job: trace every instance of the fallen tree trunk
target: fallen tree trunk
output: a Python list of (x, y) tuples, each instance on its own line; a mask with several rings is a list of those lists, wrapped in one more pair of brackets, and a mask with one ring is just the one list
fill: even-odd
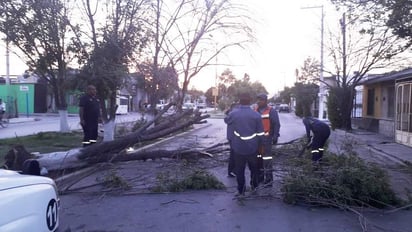
[[(95, 149), (85, 152), (78, 156), (79, 159), (83, 159), (90, 163), (108, 162), (110, 159), (118, 153), (127, 148), (137, 143), (146, 141), (150, 141), (171, 134), (188, 127), (188, 126), (192, 125), (194, 121), (200, 120), (197, 118), (192, 120), (187, 120), (179, 123), (173, 127), (165, 129), (161, 131), (155, 133), (147, 134), (141, 132), (139, 133), (134, 133), (123, 138), (119, 140), (112, 141), (103, 143), (98, 145), (95, 145)], [(205, 117), (209, 117), (209, 115), (200, 117), (203, 119)]]
[(113, 156), (108, 155), (105, 159), (111, 159), (110, 162), (120, 162), (136, 160), (141, 160), (145, 161), (150, 159), (151, 160), (159, 159), (163, 158), (182, 159), (191, 159), (208, 158), (212, 158), (214, 154), (211, 154), (205, 151), (197, 150), (189, 150), (174, 150), (173, 151), (167, 150), (158, 150), (144, 151), (128, 153), (123, 153)]
[(81, 160), (86, 160), (91, 163), (103, 162), (107, 162), (109, 160), (106, 158), (102, 158), (105, 157), (112, 156), (133, 145), (141, 142), (153, 140), (171, 134), (188, 127), (196, 123), (205, 123), (204, 119), (210, 117), (210, 115), (202, 115), (198, 112), (189, 111), (179, 114), (179, 120), (174, 120), (175, 124), (171, 126), (167, 127), (166, 124), (162, 123), (157, 126), (147, 130), (147, 128), (160, 118), (161, 114), (160, 114), (137, 131), (119, 139), (113, 141), (109, 141), (87, 147), (81, 150), (77, 157)]
[[(136, 160), (142, 160), (164, 158), (182, 158), (187, 159), (191, 157), (197, 158), (201, 155), (206, 155), (211, 156), (215, 154), (218, 154), (229, 151), (229, 143), (227, 142), (215, 144), (201, 150), (192, 149), (190, 150), (179, 150), (169, 151), (163, 150), (149, 151), (143, 147), (132, 152), (127, 153), (125, 149), (128, 146), (122, 147), (117, 147), (117, 152), (113, 152), (113, 147), (110, 147), (112, 141), (106, 146), (102, 147), (98, 146), (94, 156), (90, 156), (86, 154), (84, 159), (79, 159), (78, 156), (86, 149), (79, 150), (78, 148), (62, 152), (55, 152), (47, 154), (43, 154), (39, 157), (37, 157), (42, 167), (44, 167), (50, 171), (55, 171), (69, 169), (77, 169), (87, 167), (94, 163), (117, 162)], [(192, 122), (189, 121), (181, 122), (172, 128), (168, 128), (165, 130), (150, 134), (144, 135), (140, 135), (139, 141), (149, 141), (163, 136), (177, 130), (184, 128)], [(298, 139), (287, 142), (281, 143), (273, 146), (273, 151), (276, 151), (275, 146), (280, 145), (284, 145), (296, 142)], [(128, 139), (135, 141), (135, 137)], [(201, 116), (201, 118), (208, 117), (210, 116)], [(18, 152), (19, 156), (23, 155)], [(105, 151), (101, 153), (100, 151)]]

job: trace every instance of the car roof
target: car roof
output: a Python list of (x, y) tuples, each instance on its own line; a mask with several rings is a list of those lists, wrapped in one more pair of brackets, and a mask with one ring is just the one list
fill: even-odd
[(19, 174), (18, 172), (9, 170), (1, 169), (0, 170), (0, 191), (8, 189), (13, 188), (31, 185), (44, 184), (48, 184), (53, 185), (54, 181), (51, 179), (47, 177), (28, 175)]

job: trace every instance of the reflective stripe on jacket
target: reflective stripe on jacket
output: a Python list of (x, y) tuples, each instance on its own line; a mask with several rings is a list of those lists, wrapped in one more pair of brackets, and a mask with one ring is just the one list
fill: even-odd
[(249, 140), (255, 138), (257, 136), (261, 136), (265, 134), (264, 132), (259, 133), (255, 133), (249, 136), (242, 136), (236, 131), (234, 131), (234, 134), (242, 140)]
[(231, 112), (224, 120), (233, 130), (233, 134), (231, 141), (231, 145), (233, 150), (235, 154), (246, 155), (257, 154), (258, 151), (258, 147), (261, 142), (262, 135), (264, 134), (263, 126), (261, 118), (259, 114), (253, 110), (247, 105), (241, 105), (236, 110)]

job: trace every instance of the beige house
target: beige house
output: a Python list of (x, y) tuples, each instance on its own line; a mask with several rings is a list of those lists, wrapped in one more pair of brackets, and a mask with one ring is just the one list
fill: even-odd
[(363, 86), (362, 95), (362, 117), (353, 117), (353, 126), (372, 131), (392, 137), (397, 142), (408, 146), (412, 146), (412, 67), (401, 71), (369, 76), (359, 84)]

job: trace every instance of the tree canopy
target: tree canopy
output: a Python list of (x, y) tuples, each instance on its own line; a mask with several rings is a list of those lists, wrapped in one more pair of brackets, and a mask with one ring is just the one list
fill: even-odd
[(391, 28), (393, 33), (403, 39), (405, 39), (409, 42), (405, 45), (409, 48), (412, 44), (412, 1), (408, 0), (392, 0), (388, 1), (376, 0), (365, 0), (361, 1), (357, 0), (330, 0), (339, 8), (343, 7), (352, 11), (355, 9), (365, 13), (362, 15), (362, 19), (365, 23), (369, 23), (372, 25)]
[(172, 2), (163, 0), (156, 0), (153, 5), (154, 11), (154, 19), (152, 24), (153, 38), (149, 57), (155, 67), (172, 67), (178, 72), (180, 80), (179, 97), (178, 105), (181, 105), (192, 79), (196, 77), (203, 70), (207, 67), (217, 65), (216, 58), (221, 54), (230, 49), (236, 48), (245, 49), (249, 43), (254, 42), (253, 31), (249, 25), (251, 20), (247, 10), (243, 5), (227, 0), (198, 1), (186, 0), (180, 0), (176, 2)]
[(360, 1), (348, 0), (334, 0), (335, 5), (344, 12), (340, 21), (340, 33), (331, 33), (328, 44), (329, 56), (333, 63), (333, 67), (326, 67), (325, 71), (329, 73), (333, 76), (334, 83), (328, 83), (329, 92), (328, 101), (329, 106), (333, 105), (333, 108), (328, 107), (329, 117), (341, 120), (332, 127), (351, 130), (351, 115), (353, 107), (353, 101), (355, 94), (355, 88), (365, 76), (379, 69), (387, 69), (394, 70), (403, 68), (411, 64), (405, 56), (408, 48), (411, 42), (394, 33), (394, 30), (386, 25), (392, 10), (373, 0)]
[(6, 43), (10, 43), (20, 51), (24, 55), (22, 58), (29, 67), (31, 72), (38, 76), (50, 86), (55, 105), (61, 115), (60, 131), (65, 132), (70, 130), (67, 120), (67, 111), (66, 90), (68, 86), (67, 80), (69, 75), (73, 75), (68, 65), (73, 65), (81, 52), (78, 27), (71, 22), (71, 17), (69, 1), (59, 0), (47, 1), (25, 0), (5, 0), (0, 2), (0, 31), (6, 35)]
[[(149, 6), (146, 0), (115, 0), (108, 1), (104, 4), (98, 1), (92, 3), (88, 0), (83, 0), (83, 13), (86, 17), (85, 23), (89, 27), (83, 27), (81, 31), (89, 37), (83, 41), (84, 53), (84, 62), (81, 75), (79, 77), (81, 82), (85, 82), (88, 84), (93, 84), (97, 87), (98, 95), (101, 100), (102, 115), (104, 121), (109, 121), (114, 120), (116, 111), (116, 97), (119, 90), (124, 87), (129, 76), (130, 68), (131, 63), (146, 45), (147, 39), (147, 31), (144, 25), (147, 10)], [(103, 23), (98, 21), (103, 19)], [(99, 16), (98, 12), (102, 13)], [(88, 28), (91, 30), (84, 30)]]

